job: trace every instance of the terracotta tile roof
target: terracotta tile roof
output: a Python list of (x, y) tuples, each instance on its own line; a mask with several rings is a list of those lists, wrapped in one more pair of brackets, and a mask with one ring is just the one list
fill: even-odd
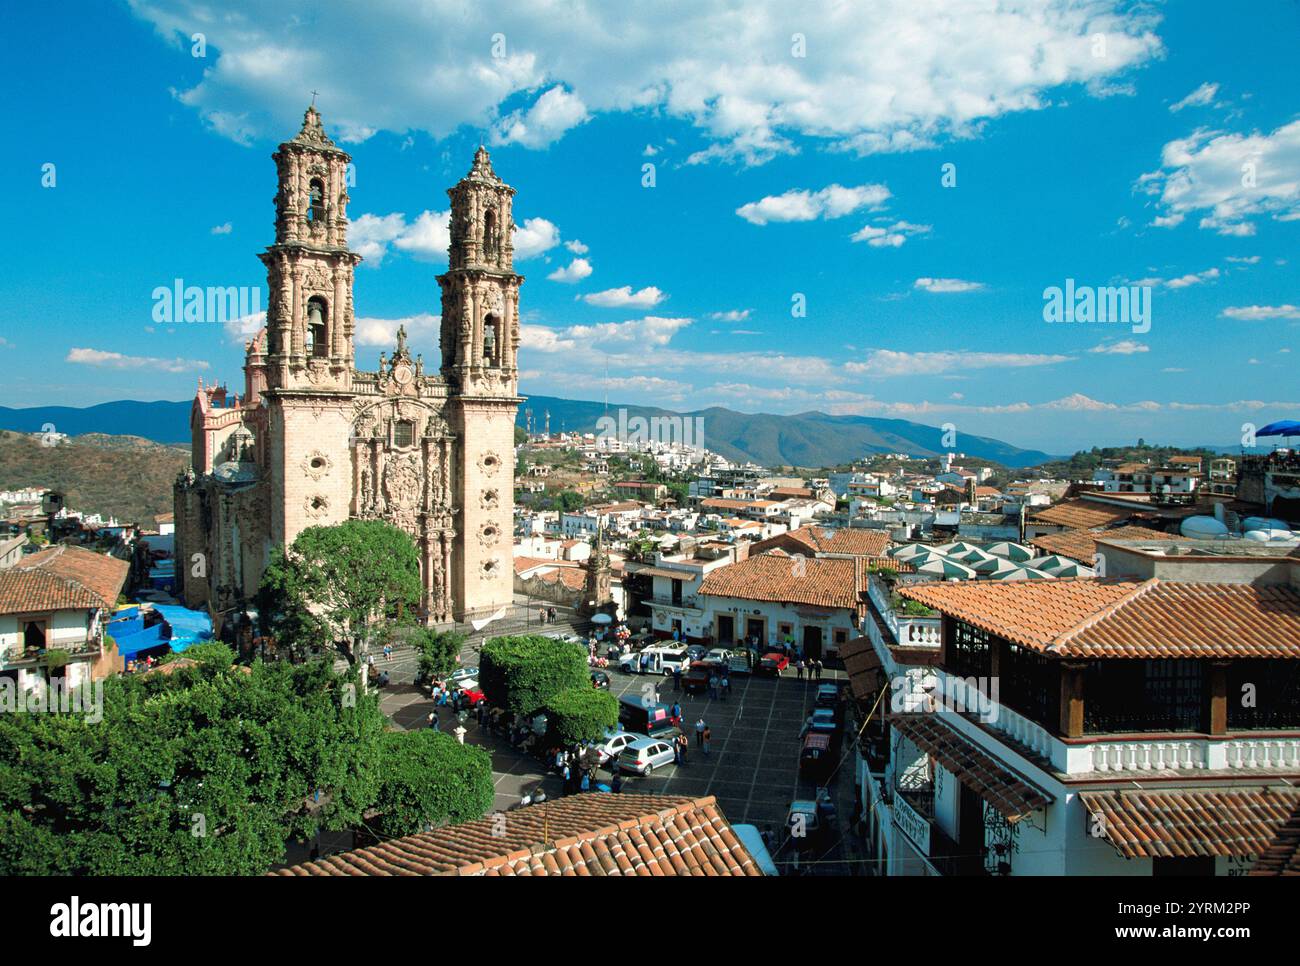
[(1300, 591), (1287, 586), (1172, 582), (1153, 579), (1139, 582), (1078, 578), (1047, 581), (921, 583), (899, 586), (899, 594), (1023, 646), (1062, 657), (1203, 658), (1300, 658)]
[(751, 556), (745, 560), (711, 571), (702, 581), (698, 594), (704, 595), (786, 603), (799, 603), (823, 607), (857, 609), (859, 592), (863, 585), (861, 560), (816, 557), (797, 559), (778, 551)]
[(936, 714), (891, 714), (887, 720), (891, 725), (993, 807), (1011, 823), (1017, 822), (1054, 801), (1054, 796), (1032, 784), (942, 722)]
[(766, 495), (778, 498), (794, 498), (811, 499), (816, 497), (816, 491), (810, 488), (802, 487), (775, 487), (768, 491)]
[(882, 557), (891, 543), (888, 531), (861, 527), (831, 528), (816, 526), (805, 526), (755, 544), (752, 552), (759, 552), (776, 547), (792, 552), (810, 552), (814, 555), (848, 555), (870, 557)]
[(1122, 526), (1108, 530), (1073, 530), (1034, 537), (1029, 542), (1034, 546), (1042, 549), (1047, 554), (1057, 554), (1092, 566), (1097, 538), (1129, 540), (1169, 539), (1171, 534), (1139, 526)]
[(702, 508), (736, 510), (749, 508), (755, 505), (754, 501), (717, 498), (710, 498), (703, 500), (700, 504)]
[(1124, 508), (1104, 505), (1082, 500), (1067, 500), (1044, 509), (1034, 514), (1032, 520), (1057, 525), (1070, 529), (1089, 529), (1111, 525), (1128, 519), (1135, 511)]
[(899, 573), (915, 573), (915, 567), (907, 561), (892, 557), (887, 556), (871, 556), (863, 558), (865, 564), (868, 568), (883, 569), (889, 569)]
[(1297, 801), (1288, 821), (1281, 826), (1266, 849), (1262, 851), (1249, 872), (1251, 876), (1300, 876), (1300, 800)]
[(0, 572), (0, 614), (67, 609), (111, 608), (115, 604), (131, 568), (126, 561), (75, 546), (58, 545), (24, 557), (12, 567)]
[(587, 793), (507, 812), (502, 822), (497, 816), (399, 839), (272, 872), (279, 876), (378, 875), (422, 875), (729, 876), (762, 875), (757, 865), (736, 836), (713, 797), (696, 799), (642, 794)]
[(1300, 789), (1283, 787), (1235, 787), (1154, 791), (1132, 789), (1079, 792), (1079, 796), (1088, 814), (1099, 819), (1090, 823), (1124, 858), (1151, 857), (1249, 856), (1264, 853), (1300, 801)]

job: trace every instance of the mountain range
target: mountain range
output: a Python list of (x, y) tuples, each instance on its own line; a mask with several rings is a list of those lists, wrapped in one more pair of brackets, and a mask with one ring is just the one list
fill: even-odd
[[(734, 461), (750, 461), (765, 466), (823, 467), (845, 464), (870, 454), (896, 452), (925, 457), (936, 456), (950, 449), (1013, 467), (1032, 466), (1054, 458), (1043, 451), (1022, 449), (993, 438), (959, 434), (953, 446), (943, 446), (943, 429), (904, 420), (807, 412), (794, 415), (740, 412), (720, 407), (681, 413), (661, 408), (566, 399), (532, 395), (520, 408), (517, 425), (526, 426), (527, 412), (532, 411), (535, 431), (541, 431), (549, 411), (551, 431), (598, 432), (604, 415), (614, 420), (659, 417), (689, 419), (692, 434), (697, 427), (703, 438), (691, 441)], [(190, 402), (122, 400), (81, 408), (54, 406), (19, 409), (0, 407), (0, 429), (31, 433), (51, 430), (73, 436), (94, 433), (140, 436), (163, 444), (189, 443)]]

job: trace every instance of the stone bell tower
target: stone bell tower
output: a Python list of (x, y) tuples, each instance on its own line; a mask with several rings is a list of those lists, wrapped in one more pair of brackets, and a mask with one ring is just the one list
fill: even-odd
[(448, 420), (462, 445), (456, 496), (462, 514), (456, 543), (453, 593), (460, 621), (486, 615), (510, 603), (513, 596), (512, 532), (513, 512), (514, 424), (520, 399), (517, 394), (517, 354), (520, 342), (517, 294), (524, 279), (513, 272), (512, 205), (514, 191), (494, 173), (487, 150), (479, 146), (470, 172), (448, 192), (451, 203), (449, 269), (438, 277), (442, 297), (441, 374), (448, 387)]
[(273, 154), (277, 169), (275, 242), (260, 255), (268, 274), (268, 308), (264, 354), (259, 360), (266, 404), (265, 466), (271, 486), (270, 538), (275, 545), (288, 544), (306, 526), (338, 523), (348, 518), (351, 498), (348, 461), (353, 395), (354, 350), (353, 275), (361, 257), (347, 248), (348, 157), (325, 133), (318, 110), (308, 107), (301, 131)]

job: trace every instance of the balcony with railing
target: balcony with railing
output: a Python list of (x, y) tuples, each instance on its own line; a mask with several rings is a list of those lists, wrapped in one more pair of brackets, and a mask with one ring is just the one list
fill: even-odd
[(892, 590), (879, 576), (872, 574), (868, 578), (868, 596), (872, 606), (893, 637), (892, 645), (910, 647), (939, 647), (941, 643), (941, 617), (932, 612), (928, 614), (909, 614), (899, 607)]
[(1223, 771), (1294, 770), (1300, 767), (1300, 734), (1293, 732), (1275, 733), (1208, 735), (1191, 731), (1185, 735), (1170, 732), (1154, 733), (1148, 737), (1140, 733), (1090, 734), (1075, 738), (1062, 738), (1039, 723), (985, 693), (981, 693), (970, 681), (938, 668), (935, 680), (948, 705), (985, 711), (952, 716), (953, 723), (978, 741), (982, 732), (990, 732), (1005, 739), (1016, 752), (1029, 759), (1038, 759), (1052, 770), (1069, 775), (1096, 773), (1149, 774), (1173, 771)]

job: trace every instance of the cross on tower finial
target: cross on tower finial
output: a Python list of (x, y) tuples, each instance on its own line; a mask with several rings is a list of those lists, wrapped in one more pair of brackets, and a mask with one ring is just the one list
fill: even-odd
[(312, 98), (311, 106), (314, 107), (316, 98), (319, 92), (313, 89), (311, 92)]

